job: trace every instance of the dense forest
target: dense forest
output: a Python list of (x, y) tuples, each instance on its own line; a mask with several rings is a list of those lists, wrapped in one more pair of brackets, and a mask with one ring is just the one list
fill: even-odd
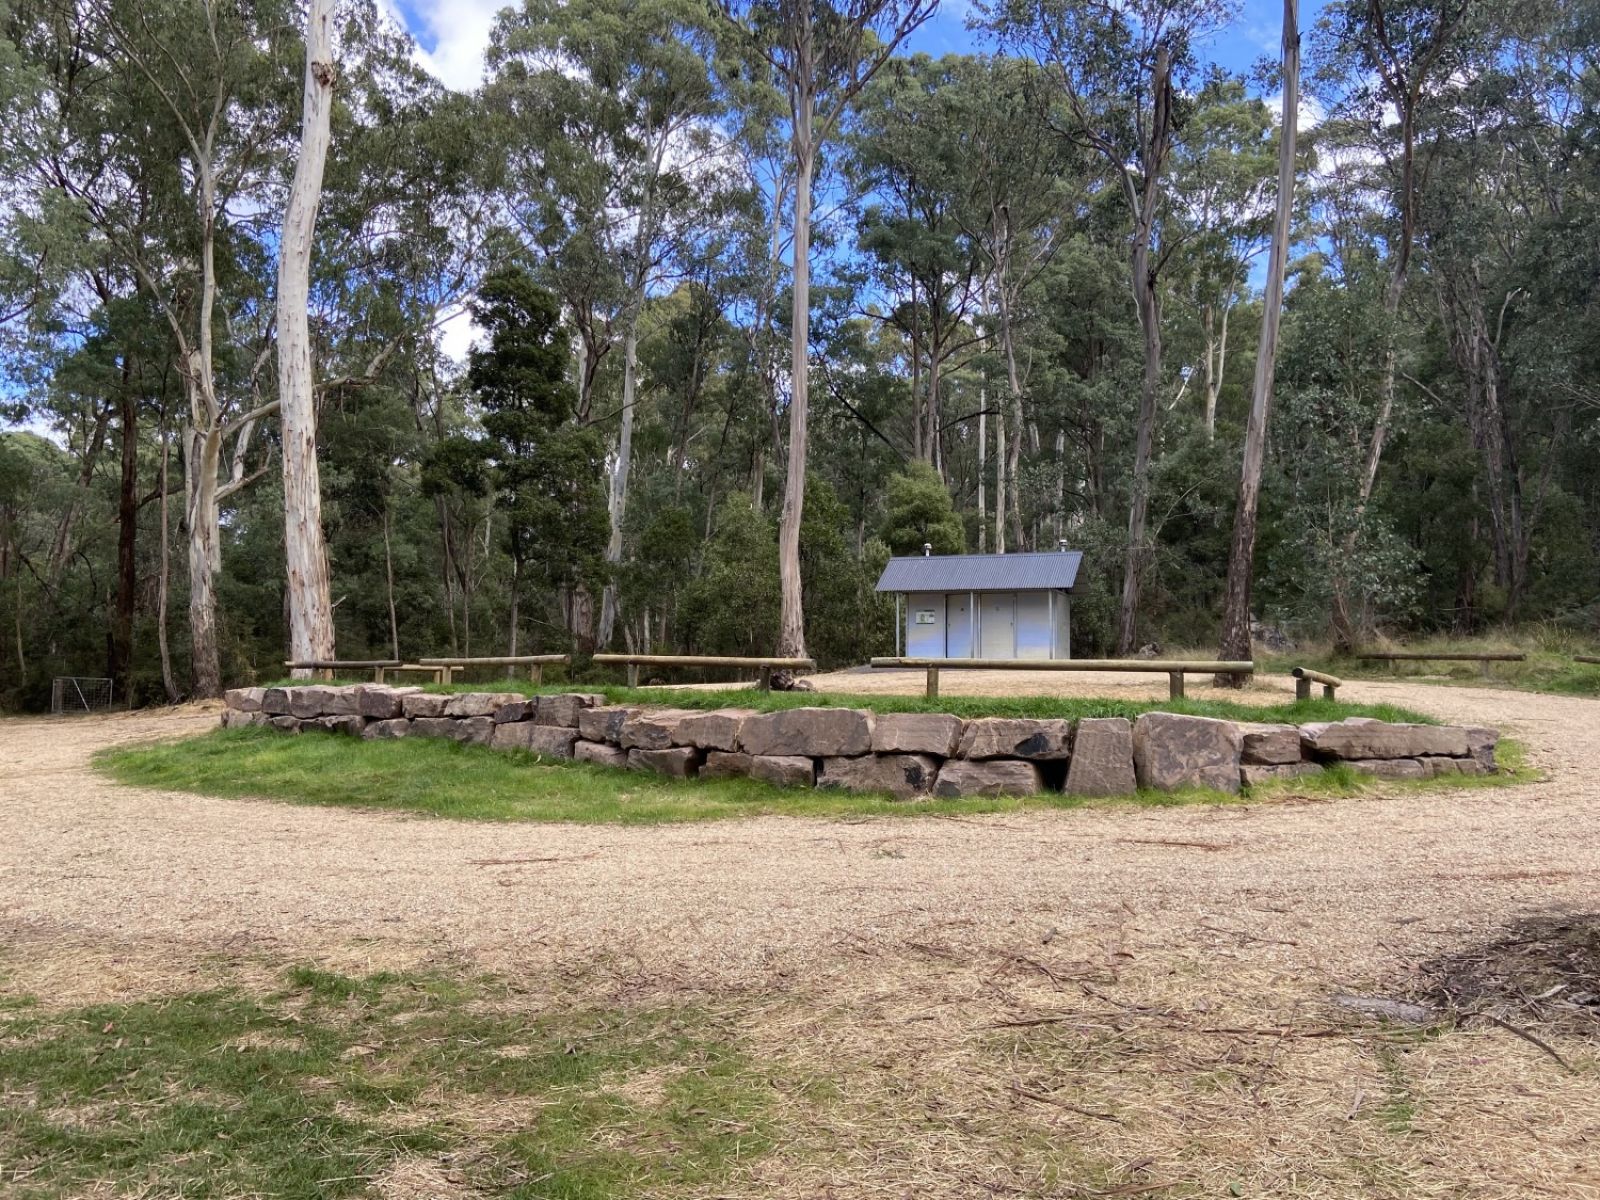
[(55, 674), (107, 675), (140, 703), (215, 693), (228, 682), (281, 676), (285, 655), (350, 658), (629, 649), (699, 653), (805, 653), (832, 665), (892, 649), (892, 614), (871, 588), (891, 553), (1082, 549), (1075, 651), (1113, 656), (1153, 643), (1224, 649), (1255, 621), (1348, 648), (1380, 633), (1471, 632), (1536, 620), (1600, 629), (1600, 5), (1591, 0), (1333, 0), (1248, 75), (1227, 73), (1207, 56), (1235, 17), (1225, 0), (988, 0), (969, 9), (970, 53), (933, 58), (908, 48), (936, 0), (524, 0), (499, 14), (481, 88), (450, 91), (421, 68), (409, 34), (373, 0), (0, 0), (0, 703), (40, 705)]

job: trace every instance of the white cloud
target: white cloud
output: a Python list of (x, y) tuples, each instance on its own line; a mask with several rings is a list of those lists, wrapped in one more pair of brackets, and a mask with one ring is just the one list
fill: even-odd
[(459, 308), (445, 316), (438, 323), (439, 343), (441, 351), (448, 359), (457, 364), (464, 364), (470, 350), (486, 344), (486, 331), (476, 324), (465, 307)]
[(474, 89), (482, 82), (490, 31), (499, 12), (508, 6), (505, 0), (379, 0), (391, 17), (403, 28), (409, 29), (417, 43), (416, 58), (420, 65), (452, 90), (467, 91)]
[[(1314, 97), (1302, 91), (1298, 99), (1297, 124), (1297, 132), (1303, 134), (1318, 127), (1326, 118), (1326, 107)], [(1263, 102), (1276, 121), (1281, 113), (1284, 98), (1281, 90), (1261, 98)]]

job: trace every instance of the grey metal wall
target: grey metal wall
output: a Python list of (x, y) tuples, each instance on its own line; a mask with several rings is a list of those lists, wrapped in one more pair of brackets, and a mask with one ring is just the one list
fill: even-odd
[(906, 623), (906, 656), (911, 657), (945, 657), (945, 596), (941, 593), (913, 593), (907, 596)]
[[(908, 657), (1017, 659), (1034, 660), (1070, 657), (1070, 598), (1062, 592), (1037, 592), (935, 593), (912, 593), (904, 597), (903, 624), (904, 652)], [(976, 599), (976, 619), (971, 607)]]

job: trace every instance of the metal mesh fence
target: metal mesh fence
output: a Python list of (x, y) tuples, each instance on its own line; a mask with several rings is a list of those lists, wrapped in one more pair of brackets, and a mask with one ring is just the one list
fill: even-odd
[(86, 677), (57, 677), (52, 681), (52, 714), (82, 713), (106, 710), (112, 706), (112, 681), (108, 678)]

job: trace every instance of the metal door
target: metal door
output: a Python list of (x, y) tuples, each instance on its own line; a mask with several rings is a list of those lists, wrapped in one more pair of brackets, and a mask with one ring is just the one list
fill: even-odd
[(984, 593), (981, 598), (981, 618), (980, 623), (981, 657), (987, 659), (1014, 659), (1016, 654), (1015, 635), (1015, 593)]
[(973, 636), (974, 624), (970, 594), (966, 593), (946, 594), (946, 656), (950, 658), (974, 658)]

